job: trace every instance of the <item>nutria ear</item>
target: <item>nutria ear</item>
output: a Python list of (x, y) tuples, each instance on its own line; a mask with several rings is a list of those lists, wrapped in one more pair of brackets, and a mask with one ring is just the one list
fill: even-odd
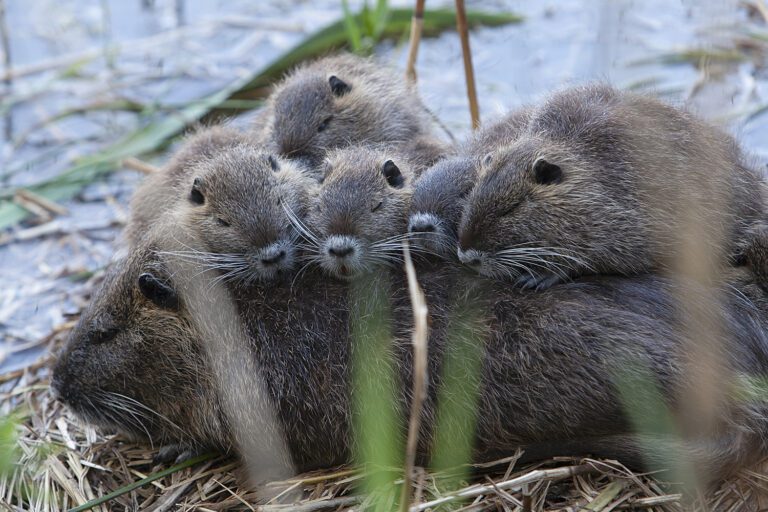
[(138, 281), (139, 289), (144, 296), (156, 305), (164, 309), (177, 310), (179, 305), (178, 296), (173, 288), (161, 281), (151, 273), (144, 273), (139, 276)]
[(391, 160), (387, 160), (384, 164), (382, 168), (382, 172), (390, 186), (396, 188), (401, 188), (404, 183), (404, 179), (399, 169), (395, 163)]
[(351, 86), (334, 75), (329, 77), (329, 83), (332, 91), (335, 96), (342, 96), (346, 94), (351, 91)]
[(268, 160), (272, 170), (274, 171), (278, 171), (280, 167), (278, 162), (276, 158), (272, 155), (268, 155)]
[(534, 178), (537, 183), (542, 184), (554, 184), (562, 182), (562, 170), (560, 166), (550, 163), (542, 158), (540, 158), (534, 163), (533, 168)]
[(202, 188), (202, 182), (201, 178), (195, 178), (193, 182), (189, 197), (190, 202), (200, 205), (204, 204), (205, 200), (204, 196), (201, 190)]

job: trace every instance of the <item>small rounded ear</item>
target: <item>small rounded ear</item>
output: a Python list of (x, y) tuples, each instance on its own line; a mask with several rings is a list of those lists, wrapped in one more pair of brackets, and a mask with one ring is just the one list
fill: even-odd
[(201, 190), (202, 188), (202, 182), (201, 178), (195, 178), (193, 182), (189, 197), (190, 202), (200, 205), (204, 204), (205, 200), (204, 196)]
[(144, 296), (156, 305), (164, 309), (177, 310), (179, 305), (178, 296), (173, 288), (161, 281), (151, 273), (144, 273), (139, 276), (138, 281), (139, 289)]
[(388, 184), (392, 187), (397, 188), (401, 188), (404, 184), (404, 178), (396, 164), (391, 160), (387, 160), (384, 164), (382, 168), (382, 173), (385, 177)]
[(344, 95), (351, 91), (351, 86), (336, 76), (333, 75), (329, 77), (329, 83), (332, 91), (334, 95), (339, 97)]
[(560, 166), (551, 163), (542, 158), (540, 158), (534, 162), (533, 168), (534, 178), (537, 184), (554, 184), (562, 182), (562, 170)]
[(278, 162), (276, 158), (272, 155), (268, 155), (268, 160), (272, 170), (274, 171), (278, 171), (280, 167)]

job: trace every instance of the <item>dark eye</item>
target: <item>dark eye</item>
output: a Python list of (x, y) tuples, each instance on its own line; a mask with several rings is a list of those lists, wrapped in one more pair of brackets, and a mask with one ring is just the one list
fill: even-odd
[(321, 122), (317, 129), (318, 132), (322, 132), (326, 129), (333, 118), (333, 116), (330, 116)]
[(278, 197), (276, 201), (276, 203), (279, 207), (280, 206), (282, 202), (280, 197)]
[(371, 210), (371, 212), (374, 212), (380, 209), (383, 204), (383, 201), (379, 201)]
[(102, 344), (106, 342), (110, 341), (118, 334), (119, 330), (117, 327), (111, 327), (107, 328), (97, 329), (91, 332), (90, 337), (90, 342), (93, 344)]
[(216, 219), (219, 225), (226, 227), (230, 227), (230, 223), (220, 217), (217, 217)]

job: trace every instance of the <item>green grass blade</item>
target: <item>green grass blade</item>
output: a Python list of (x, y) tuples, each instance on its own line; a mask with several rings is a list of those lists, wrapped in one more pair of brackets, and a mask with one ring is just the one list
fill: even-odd
[(356, 18), (349, 8), (347, 0), (342, 0), (342, 6), (344, 18), (343, 18), (348, 40), (351, 50), (355, 53), (360, 53), (362, 49), (362, 37), (359, 26)]
[[(198, 121), (242, 110), (231, 105), (245, 105), (247, 101), (262, 98), (268, 93), (267, 87), (290, 68), (307, 59), (319, 56), (348, 45), (348, 37), (345, 28), (346, 21), (342, 19), (321, 29), (267, 66), (249, 77), (238, 79), (219, 91), (201, 99), (158, 121), (134, 132), (96, 154), (82, 159), (55, 177), (26, 188), (45, 198), (54, 201), (70, 199), (86, 185), (101, 175), (114, 171), (123, 159), (157, 151), (168, 145), (171, 140), (188, 126)], [(14, 189), (0, 191), (0, 230), (14, 225), (28, 216), (28, 212), (13, 202)], [(433, 36), (453, 27), (455, 23), (454, 11), (446, 9), (425, 11), (423, 36)], [(391, 9), (381, 34), (382, 38), (397, 38), (409, 31), (412, 9)], [(519, 16), (508, 13), (493, 14), (470, 10), (467, 14), (469, 26), (499, 26), (522, 21)], [(362, 14), (353, 17), (356, 24), (361, 27)]]
[(112, 492), (69, 510), (69, 512), (80, 512), (88, 510), (108, 502), (122, 495), (132, 491), (157, 480), (197, 464), (201, 462), (209, 460), (215, 457), (216, 453), (207, 453), (192, 458), (166, 469), (150, 475), (142, 479), (120, 488)]

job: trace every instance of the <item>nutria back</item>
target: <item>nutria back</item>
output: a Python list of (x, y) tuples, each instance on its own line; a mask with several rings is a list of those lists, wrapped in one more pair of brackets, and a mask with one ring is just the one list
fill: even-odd
[[(446, 265), (423, 264), (417, 269), (429, 303), (433, 327), (429, 342), (430, 388), (424, 414), (425, 432), (420, 450), (422, 461), (428, 457), (443, 383), (450, 378), (441, 369), (450, 353), (480, 350), (479, 397), (473, 400), (468, 380), (462, 380), (461, 393), (478, 405), (475, 460), (512, 453), (521, 445), (554, 443), (569, 446), (581, 439), (615, 438), (635, 434), (616, 389), (621, 368), (640, 368), (651, 376), (672, 412), (682, 409), (688, 379), (683, 372), (689, 354), (674, 300), (680, 285), (652, 275), (628, 279), (596, 276), (535, 293), (463, 275)], [(128, 263), (113, 268), (110, 279), (84, 314), (55, 369), (53, 386), (59, 396), (84, 419), (142, 436), (129, 417), (115, 416), (109, 404), (92, 407), (102, 395), (119, 393), (157, 411), (184, 430), (177, 432), (159, 420), (147, 426), (145, 435), (160, 443), (172, 442), (206, 446), (226, 446), (232, 435), (218, 405), (222, 399), (212, 391), (211, 374), (183, 291), (165, 269), (174, 265), (149, 245)], [(290, 287), (231, 287), (247, 338), (245, 350), (257, 361), (291, 455), (299, 468), (331, 465), (348, 459), (353, 446), (350, 431), (355, 420), (350, 379), (353, 349), (360, 341), (351, 334), (351, 324), (370, 317), (361, 314), (384, 297), (393, 338), (389, 349), (396, 374), (392, 407), (404, 423), (411, 387), (411, 312), (402, 272), (373, 274), (364, 288), (307, 271)], [(768, 372), (767, 307), (762, 291), (734, 270), (722, 292), (723, 343), (730, 358), (723, 363), (736, 383), (760, 381)], [(729, 396), (728, 406), (716, 411), (718, 438), (706, 439), (705, 447), (693, 452), (693, 462), (724, 473), (764, 453), (766, 401), (757, 395), (746, 401)], [(624, 451), (613, 445), (618, 458), (636, 456), (636, 447)], [(642, 397), (628, 401), (627, 407), (641, 407), (646, 399)], [(241, 396), (241, 389), (219, 391)], [(705, 291), (686, 290), (693, 297)], [(448, 430), (467, 427), (463, 422)]]
[(669, 268), (681, 256), (683, 234), (694, 228), (723, 263), (738, 256), (747, 227), (763, 216), (763, 177), (746, 166), (733, 138), (684, 111), (651, 98), (598, 84), (568, 89), (553, 95), (532, 112), (522, 136), (494, 153), (481, 170), (481, 177), (469, 197), (459, 228), (460, 259), (486, 275), (540, 287), (586, 273), (635, 274), (649, 270)]

